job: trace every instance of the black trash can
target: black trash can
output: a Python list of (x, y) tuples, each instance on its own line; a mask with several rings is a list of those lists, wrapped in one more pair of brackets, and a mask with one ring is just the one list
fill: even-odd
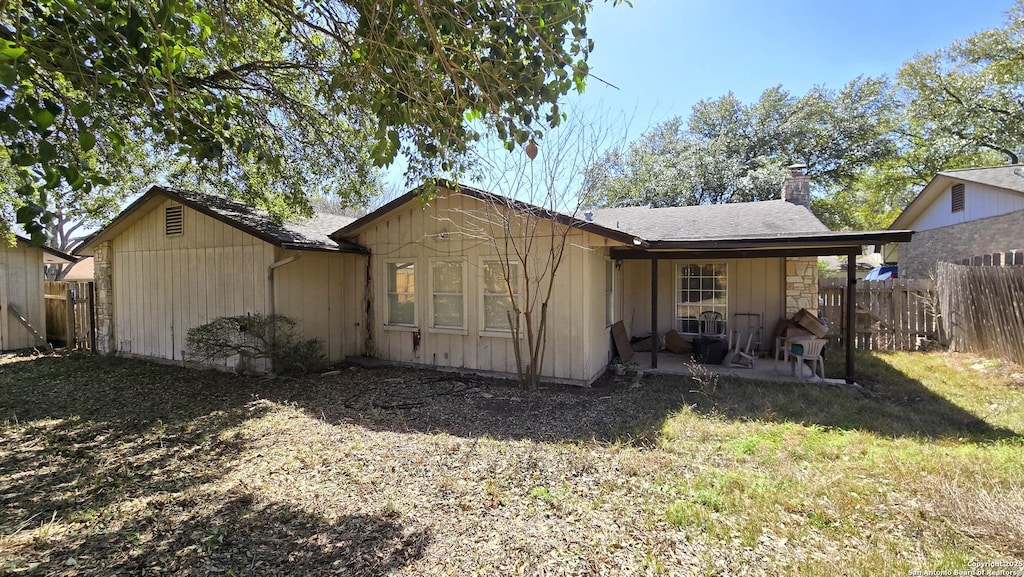
[(694, 357), (697, 362), (704, 364), (713, 364), (720, 365), (728, 351), (728, 345), (725, 340), (713, 338), (696, 338), (694, 341)]

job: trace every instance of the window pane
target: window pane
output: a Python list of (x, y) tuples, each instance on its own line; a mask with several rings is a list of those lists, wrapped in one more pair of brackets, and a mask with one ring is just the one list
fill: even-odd
[(434, 295), (433, 300), (434, 326), (445, 328), (463, 328), (463, 297), (460, 295)]
[(415, 316), (414, 295), (408, 294), (388, 294), (388, 323), (399, 325), (415, 325)]
[[(509, 263), (503, 267), (501, 262), (495, 261), (488, 261), (484, 263), (484, 293), (507, 293), (509, 284), (511, 285), (513, 292), (518, 292), (518, 265), (514, 263)], [(509, 278), (509, 283), (506, 283), (505, 276), (505, 270), (502, 269), (506, 267)]]
[(438, 293), (462, 293), (463, 285), (462, 277), (463, 271), (463, 266), (461, 262), (438, 262), (433, 264), (433, 292)]
[(707, 323), (707, 332), (725, 333), (728, 315), (727, 268), (726, 263), (709, 263), (707, 264), (681, 264), (677, 266), (676, 307), (676, 321), (677, 331), (689, 333), (698, 333), (702, 328), (698, 320), (701, 313), (708, 311), (720, 313), (722, 320), (716, 323)]
[(414, 292), (414, 263), (387, 263), (387, 272), (388, 292), (406, 292), (410, 293)]
[(484, 295), (484, 321), (485, 329), (496, 330), (510, 330), (508, 312), (512, 310), (511, 303), (511, 298), (507, 296), (489, 295)]

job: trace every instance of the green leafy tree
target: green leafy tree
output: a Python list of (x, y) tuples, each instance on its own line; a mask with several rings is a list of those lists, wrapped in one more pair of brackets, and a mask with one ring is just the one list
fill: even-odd
[(885, 78), (857, 78), (836, 92), (817, 87), (798, 99), (778, 86), (765, 91), (757, 102), (747, 106), (730, 93), (718, 99), (703, 101), (694, 106), (686, 123), (680, 117), (657, 126), (626, 149), (613, 149), (589, 169), (594, 185), (591, 195), (593, 203), (615, 206), (643, 204), (670, 206), (777, 199), (787, 165), (796, 162), (806, 164), (820, 195), (853, 182), (859, 170), (893, 154), (894, 146), (888, 135), (894, 120), (895, 98)]
[(585, 33), (590, 0), (529, 0), (505, 1), (407, 0), (383, 3), (356, 0), (319, 2), (179, 0), (28, 0), (5, 4), (0, 29), (0, 138), (21, 175), (18, 191), (24, 201), (16, 217), (38, 241), (50, 216), (38, 190), (65, 186), (91, 194), (93, 187), (109, 185), (110, 179), (82, 158), (101, 143), (117, 155), (130, 140), (144, 143), (152, 152), (183, 160), (176, 166), (198, 186), (230, 191), (255, 205), (307, 208), (306, 193), (330, 191), (355, 201), (372, 192), (373, 169), (391, 162), (402, 151), (409, 159), (409, 178), (461, 170), (467, 151), (483, 130), (492, 130), (511, 148), (541, 137), (543, 130), (562, 121), (557, 100), (572, 89), (582, 90), (588, 75), (587, 58), (594, 46)]
[(949, 148), (954, 158), (962, 154), (973, 155), (982, 150), (994, 151), (1006, 162), (1017, 164), (1024, 153), (1024, 35), (1024, 2), (1019, 0), (1007, 13), (1005, 27), (982, 32), (930, 54), (920, 55), (903, 66), (898, 76), (904, 95), (908, 118), (924, 120), (911, 127), (911, 134), (918, 139), (918, 146), (933, 146)]

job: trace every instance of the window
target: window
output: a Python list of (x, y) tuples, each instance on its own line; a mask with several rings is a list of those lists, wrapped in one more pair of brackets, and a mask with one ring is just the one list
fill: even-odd
[(726, 321), (728, 320), (727, 263), (711, 263), (709, 264), (677, 264), (676, 285), (676, 330), (681, 333), (697, 334), (701, 332), (700, 317), (702, 313), (708, 312), (721, 314), (721, 322), (705, 328), (705, 332), (724, 334), (726, 330)]
[(416, 322), (415, 307), (415, 264), (408, 262), (392, 262), (386, 264), (387, 290), (387, 324), (394, 325), (415, 326)]
[(962, 212), (965, 208), (965, 188), (964, 184), (961, 183), (953, 185), (951, 193), (951, 212)]
[(183, 234), (183, 205), (170, 205), (165, 208), (165, 236), (173, 236)]
[(605, 303), (606, 325), (610, 325), (613, 323), (614, 311), (614, 262), (610, 260), (606, 262), (606, 272)]
[(431, 276), (432, 292), (432, 327), (440, 328), (459, 329), (464, 328), (464, 298), (463, 263), (459, 261), (439, 261), (432, 264)]
[[(484, 330), (507, 331), (511, 330), (509, 314), (512, 310), (512, 296), (518, 297), (519, 289), (519, 265), (515, 263), (504, 263), (500, 261), (484, 261), (483, 266), (483, 320)], [(510, 286), (512, 295), (510, 296)]]

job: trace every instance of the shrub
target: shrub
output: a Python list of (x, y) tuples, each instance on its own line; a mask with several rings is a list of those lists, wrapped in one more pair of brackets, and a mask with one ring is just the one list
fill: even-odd
[(253, 360), (269, 360), (273, 371), (280, 374), (303, 374), (322, 365), (325, 360), (322, 342), (318, 339), (303, 339), (298, 331), (296, 322), (290, 318), (282, 315), (268, 315), (255, 313), (242, 316), (219, 317), (208, 323), (189, 329), (187, 337), (189, 359), (205, 364), (237, 357), (236, 372), (242, 373), (248, 371)]

